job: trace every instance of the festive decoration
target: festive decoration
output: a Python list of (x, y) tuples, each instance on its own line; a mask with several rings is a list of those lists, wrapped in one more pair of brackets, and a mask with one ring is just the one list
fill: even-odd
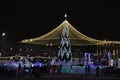
[(100, 40), (97, 40), (89, 37), (81, 33), (77, 30), (66, 20), (64, 21), (57, 27), (51, 31), (46, 34), (43, 35), (39, 37), (35, 38), (22, 40), (20, 43), (36, 44), (43, 45), (51, 45), (49, 44), (55, 45), (59, 45), (60, 36), (64, 27), (64, 24), (66, 24), (69, 29), (69, 40), (71, 41), (71, 45), (80, 46), (93, 45), (97, 45), (95, 44), (100, 43)]
[(19, 42), (22, 43), (34, 44), (45, 45), (51, 45), (49, 44), (55, 45), (59, 45), (59, 41), (61, 33), (64, 27), (64, 23), (65, 24), (68, 26), (69, 30), (69, 38), (71, 42), (71, 45), (77, 46), (81, 46), (94, 45), (108, 44), (112, 44), (112, 43), (116, 44), (120, 44), (120, 41), (112, 41), (100, 40), (94, 39), (83, 34), (76, 29), (69, 23), (67, 19), (67, 15), (66, 14), (64, 15), (65, 19), (60, 25), (51, 31), (41, 36), (34, 38), (30, 39), (26, 39)]
[(58, 59), (61, 61), (67, 62), (72, 60), (71, 46), (71, 44), (69, 38), (69, 29), (66, 23), (65, 22), (64, 26), (61, 37), (60, 48), (58, 54)]

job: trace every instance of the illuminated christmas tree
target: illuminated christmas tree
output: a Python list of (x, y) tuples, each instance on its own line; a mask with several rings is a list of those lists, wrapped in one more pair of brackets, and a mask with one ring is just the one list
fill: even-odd
[[(73, 60), (72, 59), (71, 46), (71, 44), (69, 38), (69, 29), (67, 24), (65, 22), (64, 26), (61, 36), (60, 48), (58, 53), (58, 57), (59, 61), (66, 62)], [(67, 16), (68, 15), (65, 15), (65, 20)]]

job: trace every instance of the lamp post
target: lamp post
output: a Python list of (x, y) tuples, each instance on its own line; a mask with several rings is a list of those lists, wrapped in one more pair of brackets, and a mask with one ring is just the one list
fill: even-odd
[(1, 49), (1, 54), (4, 53), (4, 47), (5, 41), (6, 37), (5, 39), (6, 35), (6, 33), (4, 31), (1, 35), (1, 47), (0, 51)]
[(3, 37), (7, 34), (3, 32), (2, 34), (2, 38)]

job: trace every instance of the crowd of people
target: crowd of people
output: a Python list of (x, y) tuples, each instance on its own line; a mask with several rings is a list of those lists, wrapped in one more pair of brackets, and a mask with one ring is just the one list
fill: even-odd
[[(44, 74), (49, 74), (47, 73), (52, 74), (59, 74), (61, 70), (59, 69), (61, 69), (60, 66), (52, 65), (50, 65), (50, 64), (46, 62), (45, 64), (39, 61), (34, 61), (33, 65), (32, 63), (30, 67), (24, 65), (24, 67), (22, 63), (21, 65), (20, 61), (18, 64), (17, 63), (17, 61), (15, 65), (11, 65), (9, 65), (13, 63), (11, 63), (8, 65), (3, 62), (0, 63), (0, 78), (12, 78), (16, 76), (28, 75), (30, 78), (39, 78), (40, 76)], [(18, 65), (18, 66), (16, 66), (16, 64)]]
[[(34, 60), (31, 65), (29, 62), (30, 66), (28, 66), (25, 64), (25, 62), (24, 60), (21, 65), (21, 62), (19, 60), (16, 62), (12, 60), (13, 61), (8, 64), (10, 65), (8, 65), (4, 63), (0, 63), (0, 71), (1, 75), (0, 73), (0, 78), (4, 78), (2, 77), (7, 78), (11, 78), (17, 76), (27, 75), (31, 78), (38, 78), (42, 76), (40, 75), (47, 74), (60, 74), (62, 69), (62, 65), (51, 65), (49, 61), (47, 63), (47, 61), (44, 63), (38, 60)], [(90, 69), (91, 71), (91, 67), (90, 65), (86, 65), (84, 69), (85, 69), (85, 74), (87, 75), (91, 74)], [(96, 68), (96, 75), (99, 75), (100, 69), (98, 65)], [(25, 60), (27, 61), (26, 63), (28, 63), (29, 60)], [(13, 63), (17, 63), (13, 65), (12, 65)], [(17, 65), (19, 66), (16, 66)], [(72, 67), (71, 68), (72, 70)]]

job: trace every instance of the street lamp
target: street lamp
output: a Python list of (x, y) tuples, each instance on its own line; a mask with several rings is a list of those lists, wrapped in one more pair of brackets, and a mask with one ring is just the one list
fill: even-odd
[(4, 42), (6, 37), (6, 33), (4, 31), (1, 35), (1, 42), (3, 43)]
[(3, 37), (6, 35), (3, 31), (2, 36)]
[(4, 45), (5, 47), (5, 41), (6, 33), (4, 31), (1, 35), (1, 45), (0, 43), (1, 47), (0, 51), (1, 50), (0, 52), (3, 53), (4, 53), (4, 47), (5, 49)]

